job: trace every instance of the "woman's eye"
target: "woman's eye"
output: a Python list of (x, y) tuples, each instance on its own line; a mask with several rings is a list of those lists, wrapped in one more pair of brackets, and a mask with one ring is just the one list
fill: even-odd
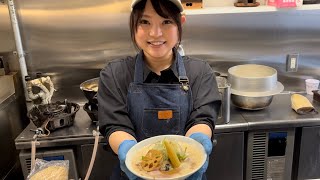
[(148, 24), (150, 23), (146, 20), (141, 20), (140, 19), (139, 24)]
[(166, 20), (162, 23), (167, 24), (173, 24), (173, 21), (169, 20)]

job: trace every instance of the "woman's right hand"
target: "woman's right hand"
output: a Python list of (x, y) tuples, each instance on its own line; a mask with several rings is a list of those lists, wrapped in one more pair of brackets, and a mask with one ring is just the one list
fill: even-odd
[(120, 161), (120, 166), (121, 170), (125, 173), (130, 180), (134, 180), (137, 179), (137, 176), (133, 174), (133, 173), (129, 171), (125, 164), (125, 162), (126, 156), (128, 152), (137, 142), (134, 140), (124, 140), (120, 145), (118, 149), (118, 157)]

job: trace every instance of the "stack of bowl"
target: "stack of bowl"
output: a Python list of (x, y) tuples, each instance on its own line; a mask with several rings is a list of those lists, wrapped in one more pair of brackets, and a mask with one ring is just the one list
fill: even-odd
[(80, 84), (80, 88), (83, 92), (88, 101), (83, 107), (83, 108), (87, 113), (91, 119), (93, 123), (99, 122), (98, 121), (98, 106), (97, 95), (99, 78), (95, 78), (87, 80)]
[(256, 110), (263, 109), (269, 106), (272, 101), (274, 95), (279, 93), (283, 91), (284, 87), (281, 83), (277, 81), (277, 73), (276, 69), (267, 66), (255, 64), (247, 64), (241, 65), (234, 66), (228, 69), (228, 80), (231, 85), (231, 100), (234, 105), (242, 109), (252, 110)]

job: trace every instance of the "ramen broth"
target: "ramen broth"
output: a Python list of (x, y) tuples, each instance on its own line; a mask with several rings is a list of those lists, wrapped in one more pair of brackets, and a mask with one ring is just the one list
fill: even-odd
[(186, 149), (186, 153), (187, 157), (185, 160), (181, 161), (181, 165), (177, 168), (175, 168), (169, 171), (164, 171), (156, 170), (148, 172), (142, 169), (141, 164), (142, 159), (141, 161), (143, 155), (147, 154), (148, 151), (154, 148), (154, 144), (152, 145), (146, 146), (142, 148), (135, 153), (135, 155), (132, 160), (132, 167), (134, 170), (134, 172), (138, 173), (142, 176), (158, 179), (156, 178), (169, 178), (183, 176), (192, 172), (196, 169), (198, 169), (202, 164), (204, 160), (204, 155), (203, 151), (192, 144), (188, 144), (184, 142), (179, 142), (178, 144), (180, 145), (182, 149)]

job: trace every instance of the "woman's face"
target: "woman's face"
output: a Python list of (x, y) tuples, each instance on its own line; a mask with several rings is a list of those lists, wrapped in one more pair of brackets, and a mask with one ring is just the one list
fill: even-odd
[(147, 0), (144, 12), (139, 22), (135, 35), (135, 39), (138, 45), (144, 52), (144, 54), (148, 60), (163, 59), (172, 58), (172, 49), (178, 42), (178, 27), (172, 19), (166, 19), (158, 15), (152, 6), (150, 0)]

